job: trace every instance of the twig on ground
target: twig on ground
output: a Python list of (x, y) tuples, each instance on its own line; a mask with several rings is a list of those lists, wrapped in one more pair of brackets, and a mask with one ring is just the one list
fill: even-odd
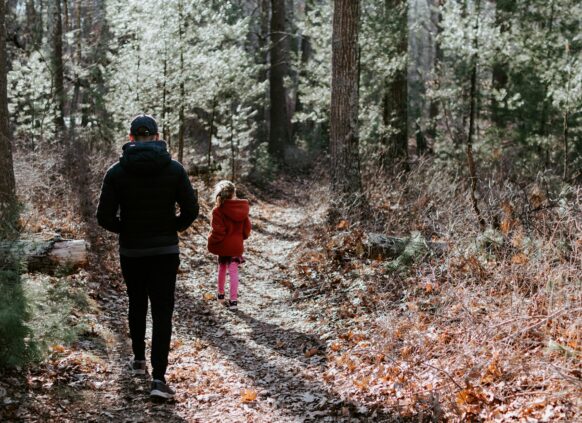
[(582, 307), (580, 308), (572, 309), (564, 308), (546, 317), (533, 325), (529, 326), (522, 330), (513, 334), (508, 335), (501, 340), (502, 342), (508, 339), (513, 339), (521, 335), (539, 327), (544, 323), (551, 319), (556, 317), (565, 312), (570, 312), (574, 313), (582, 311)]
[(427, 366), (441, 372), (447, 376), (457, 387), (459, 390), (463, 390), (464, 388), (447, 372), (443, 369), (437, 367), (427, 363), (423, 363), (423, 365)]

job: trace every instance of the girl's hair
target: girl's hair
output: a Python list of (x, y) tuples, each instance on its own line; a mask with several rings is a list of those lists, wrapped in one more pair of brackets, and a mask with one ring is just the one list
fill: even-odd
[(223, 181), (218, 182), (215, 187), (213, 196), (215, 200), (215, 206), (219, 207), (223, 204), (225, 200), (232, 199), (235, 194), (235, 185), (231, 181), (225, 180), (221, 180)]

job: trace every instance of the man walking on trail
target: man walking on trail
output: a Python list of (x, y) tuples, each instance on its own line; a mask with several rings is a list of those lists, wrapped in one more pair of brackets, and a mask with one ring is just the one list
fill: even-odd
[[(107, 171), (104, 178), (97, 213), (97, 219), (100, 226), (119, 235), (119, 248), (121, 269), (126, 284), (129, 301), (129, 325), (134, 359), (130, 362), (131, 372), (137, 375), (146, 375), (145, 346), (146, 318), (149, 298), (153, 323), (151, 357), (153, 381), (150, 396), (169, 399), (176, 394), (166, 383), (165, 377), (170, 346), (176, 277), (179, 264), (178, 232), (187, 229), (198, 215), (199, 209), (197, 196), (182, 165), (170, 157), (165, 142), (159, 139), (158, 128), (154, 119), (148, 115), (138, 115), (131, 123), (129, 138), (131, 142), (124, 144), (122, 158)], [(176, 202), (180, 208), (180, 213), (176, 216)]]

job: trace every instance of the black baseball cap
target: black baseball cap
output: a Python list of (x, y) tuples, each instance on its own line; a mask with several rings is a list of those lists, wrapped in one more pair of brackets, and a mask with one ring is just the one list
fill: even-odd
[(130, 128), (130, 135), (137, 136), (146, 136), (158, 134), (158, 128), (157, 124), (155, 120), (151, 115), (142, 114), (135, 117), (131, 123)]

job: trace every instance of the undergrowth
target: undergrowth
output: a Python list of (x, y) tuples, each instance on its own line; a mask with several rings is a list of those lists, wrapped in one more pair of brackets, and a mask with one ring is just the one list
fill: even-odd
[[(307, 242), (297, 268), (304, 292), (316, 291), (330, 306), (326, 313), (330, 321), (340, 329), (340, 338), (330, 344), (332, 364), (326, 376), (363, 400), (372, 397), (383, 406), (396, 407), (405, 414), (455, 420), (520, 418), (570, 420), (582, 414), (576, 399), (582, 382), (582, 208), (582, 188), (566, 184), (547, 174), (511, 175), (492, 172), (481, 180), (479, 206), (489, 225), (481, 231), (469, 197), (467, 177), (458, 168), (445, 169), (438, 161), (421, 160), (410, 172), (369, 172), (365, 178), (371, 218), (360, 222), (341, 222), (325, 231), (319, 231)], [(381, 259), (367, 255), (367, 235), (372, 232), (401, 236), (409, 242), (398, 257)], [(341, 329), (340, 319), (361, 321), (348, 329)], [(427, 242), (436, 242), (447, 247), (442, 251), (427, 249)], [(337, 376), (343, 373), (348, 381)]]

